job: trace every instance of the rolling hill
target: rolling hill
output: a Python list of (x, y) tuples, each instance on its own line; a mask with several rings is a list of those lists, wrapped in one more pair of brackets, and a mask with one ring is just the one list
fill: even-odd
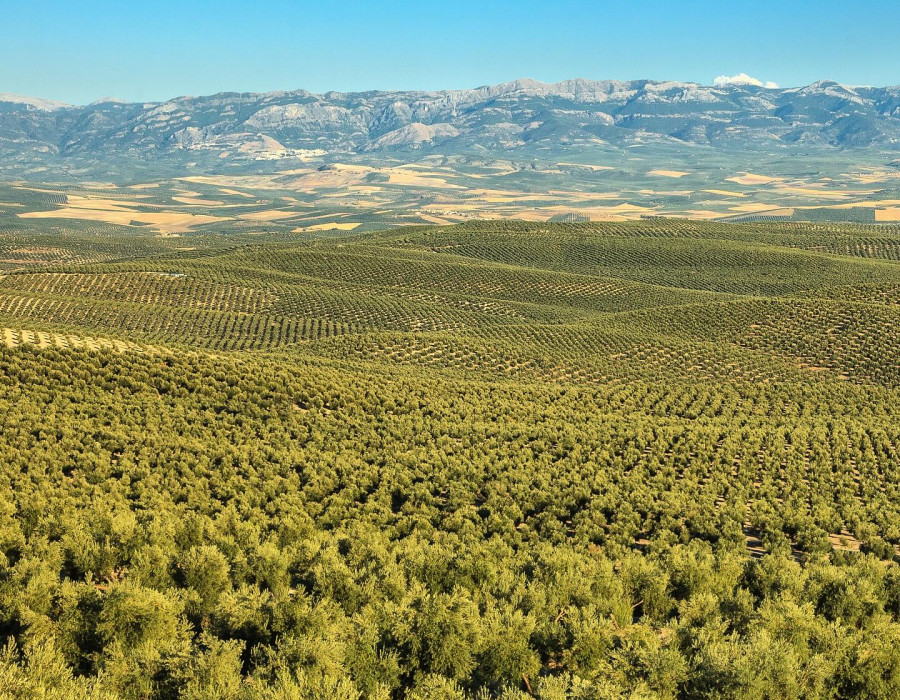
[(897, 227), (838, 224), (742, 224), (650, 220), (633, 222), (552, 224), (502, 221), (329, 235), (189, 232), (179, 237), (148, 236), (114, 225), (13, 226), (0, 236), (0, 630), (0, 687), (24, 695), (50, 690), (65, 698), (362, 698), (759, 697), (892, 697), (900, 687), (900, 460), (900, 232)]

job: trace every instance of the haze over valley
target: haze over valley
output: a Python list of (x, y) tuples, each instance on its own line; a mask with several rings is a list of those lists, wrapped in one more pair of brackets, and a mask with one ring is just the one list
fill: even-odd
[[(414, 91), (313, 94), (303, 91), (183, 97), (160, 103), (129, 104), (111, 98), (80, 107), (34, 98), (0, 95), (0, 176), (9, 181), (53, 182), (68, 188), (96, 189), (96, 184), (127, 185), (159, 184), (173, 197), (153, 202), (185, 213), (228, 217), (228, 210), (213, 210), (223, 189), (259, 190), (259, 199), (282, 198), (277, 208), (297, 224), (371, 227), (409, 223), (445, 223), (482, 218), (519, 218), (529, 220), (615, 220), (655, 216), (719, 219), (837, 220), (883, 222), (900, 220), (900, 88), (851, 87), (828, 81), (786, 90), (739, 82), (708, 86), (680, 82), (572, 80), (554, 84), (520, 80), (478, 89), (435, 92)], [(183, 190), (202, 189), (203, 196), (177, 201)]]

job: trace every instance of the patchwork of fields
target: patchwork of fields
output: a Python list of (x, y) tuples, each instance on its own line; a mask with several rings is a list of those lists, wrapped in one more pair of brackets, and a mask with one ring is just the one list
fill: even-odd
[(681, 220), (559, 224), (502, 221), (325, 233), (183, 230), (178, 237), (145, 236), (105, 220), (38, 230), (21, 218), (0, 237), (0, 407), (7, 418), (0, 440), (0, 517), (0, 629), (25, 651), (0, 659), (0, 680), (57, 663), (72, 696), (348, 698), (571, 697), (888, 697), (900, 687), (900, 566), (900, 226), (783, 223), (728, 224)]
[[(855, 162), (845, 156), (823, 159), (809, 166), (814, 175), (797, 175), (793, 157), (768, 155), (758, 164), (766, 174), (745, 171), (741, 159), (696, 155), (697, 163), (681, 152), (643, 155), (641, 149), (582, 154), (586, 162), (488, 159), (458, 156), (429, 156), (419, 162), (354, 156), (349, 163), (322, 159), (274, 172), (200, 174), (138, 182), (68, 182), (51, 185), (22, 182), (0, 185), (0, 220), (12, 217), (39, 227), (61, 222), (84, 222), (98, 226), (122, 227), (125, 231), (172, 236), (201, 231), (232, 230), (274, 233), (361, 232), (419, 224), (446, 225), (479, 220), (576, 221), (623, 221), (659, 217), (742, 222), (777, 221), (840, 221), (887, 224), (900, 221), (900, 172), (895, 165), (872, 158)], [(674, 159), (677, 169), (655, 168), (652, 163)]]

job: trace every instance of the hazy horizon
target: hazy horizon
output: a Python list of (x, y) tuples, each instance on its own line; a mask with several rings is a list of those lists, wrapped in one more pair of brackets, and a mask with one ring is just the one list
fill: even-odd
[[(331, 93), (344, 94), (360, 94), (376, 92), (384, 93), (397, 92), (430, 92), (435, 93), (474, 90), (525, 81), (533, 81), (548, 85), (554, 85), (571, 81), (603, 82), (607, 81), (627, 83), (632, 82), (696, 84), (702, 87), (725, 87), (738, 86), (757, 87), (770, 90), (797, 90), (820, 82), (832, 82), (851, 88), (891, 88), (900, 86), (900, 82), (882, 85), (870, 82), (866, 83), (846, 83), (825, 76), (804, 84), (768, 85), (730, 79), (741, 76), (721, 76), (709, 81), (691, 81), (660, 77), (619, 78), (613, 77), (591, 77), (577, 76), (555, 80), (544, 80), (530, 76), (520, 76), (491, 83), (484, 83), (476, 85), (450, 86), (427, 88), (409, 88), (405, 87), (389, 88), (374, 87), (351, 90), (312, 90), (302, 86), (296, 87), (277, 87), (267, 90), (256, 89), (242, 90), (226, 89), (215, 92), (174, 94), (154, 100), (128, 100), (112, 94), (104, 95), (82, 102), (67, 102), (56, 97), (41, 94), (0, 91), (0, 102), (7, 98), (19, 98), (32, 99), (74, 107), (82, 107), (105, 102), (118, 102), (130, 104), (161, 103), (178, 99), (213, 96), (219, 94), (256, 94), (305, 92), (317, 95), (323, 95)], [(716, 82), (722, 78), (729, 78), (729, 80)]]

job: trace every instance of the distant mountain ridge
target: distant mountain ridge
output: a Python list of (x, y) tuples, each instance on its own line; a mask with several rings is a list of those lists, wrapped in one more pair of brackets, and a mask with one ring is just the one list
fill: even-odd
[(380, 91), (314, 94), (304, 90), (187, 96), (158, 103), (126, 103), (108, 98), (82, 107), (47, 100), (0, 94), (0, 154), (9, 162), (35, 163), (121, 156), (152, 158), (187, 150), (243, 158), (301, 157), (307, 152), (333, 154), (418, 151), (445, 153), (479, 152), (527, 155), (542, 150), (570, 149), (581, 144), (604, 144), (620, 148), (653, 140), (726, 149), (850, 148), (900, 152), (900, 87), (856, 87), (823, 80), (801, 88), (769, 88), (743, 84), (716, 86), (667, 81), (569, 80), (553, 84), (526, 79), (473, 89), (434, 91)]

